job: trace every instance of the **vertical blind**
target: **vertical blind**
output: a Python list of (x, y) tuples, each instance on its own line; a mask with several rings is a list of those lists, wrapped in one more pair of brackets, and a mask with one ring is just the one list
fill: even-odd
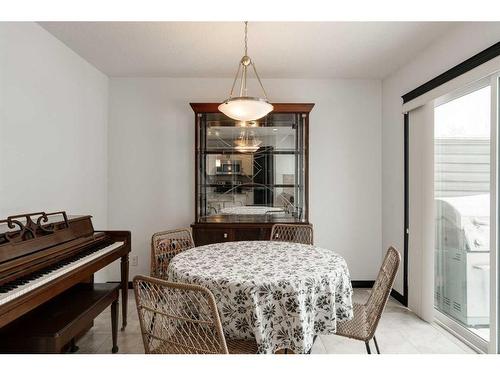
[(433, 318), (434, 286), (434, 229), (435, 218), (434, 209), (434, 109), (432, 104), (427, 104), (409, 112), (409, 212), (408, 277), (409, 286), (408, 307), (424, 320), (431, 322)]

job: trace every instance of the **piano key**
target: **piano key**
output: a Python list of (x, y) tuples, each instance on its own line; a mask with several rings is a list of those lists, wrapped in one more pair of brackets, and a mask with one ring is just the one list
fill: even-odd
[(95, 251), (86, 251), (70, 259), (63, 261), (68, 263), (52, 270), (47, 269), (38, 271), (30, 276), (36, 277), (26, 283), (18, 285), (14, 285), (15, 281), (0, 286), (0, 290), (6, 290), (6, 292), (1, 292), (0, 297), (0, 305), (2, 305), (36, 289), (76, 269), (84, 266), (94, 260), (114, 251), (125, 244), (120, 241)]

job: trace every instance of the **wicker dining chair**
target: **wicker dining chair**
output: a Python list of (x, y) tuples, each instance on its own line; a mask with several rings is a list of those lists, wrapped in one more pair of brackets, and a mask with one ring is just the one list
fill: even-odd
[(274, 224), (272, 227), (270, 240), (272, 241), (291, 242), (304, 244), (313, 245), (313, 229), (312, 225), (300, 224)]
[(194, 247), (194, 241), (190, 229), (186, 228), (164, 231), (153, 234), (151, 244), (151, 268), (150, 275), (154, 277), (165, 279), (167, 276), (167, 270), (169, 263), (174, 256), (181, 252)]
[(386, 254), (370, 295), (366, 303), (362, 304), (354, 303), (354, 316), (352, 320), (338, 323), (336, 334), (342, 336), (358, 340), (365, 342), (367, 353), (371, 355), (371, 350), (369, 342), (373, 338), (377, 353), (380, 354), (380, 350), (375, 336), (375, 332), (382, 314), (390, 295), (395, 277), (400, 263), (400, 253), (391, 246)]
[(176, 283), (145, 276), (136, 276), (133, 281), (135, 297), (145, 352), (147, 354), (250, 354), (258, 352), (255, 341), (247, 340), (225, 340), (220, 319), (213, 294), (205, 287), (195, 285)]

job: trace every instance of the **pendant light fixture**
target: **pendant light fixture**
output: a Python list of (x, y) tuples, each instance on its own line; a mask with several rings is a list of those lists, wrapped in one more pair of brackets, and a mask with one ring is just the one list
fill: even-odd
[[(251, 121), (259, 119), (265, 116), (273, 110), (273, 106), (268, 102), (267, 95), (256, 69), (255, 65), (247, 53), (248, 29), (248, 22), (245, 22), (244, 54), (239, 63), (238, 68), (230, 93), (229, 98), (219, 105), (218, 109), (227, 116), (238, 121)], [(264, 98), (248, 96), (247, 89), (247, 70), (251, 66), (263, 92)], [(237, 81), (240, 76), (241, 71), (239, 96), (233, 97), (234, 89)]]

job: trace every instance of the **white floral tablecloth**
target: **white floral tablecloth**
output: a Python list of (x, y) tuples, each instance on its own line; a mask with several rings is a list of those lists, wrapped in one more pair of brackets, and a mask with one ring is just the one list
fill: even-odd
[(168, 278), (172, 281), (196, 284), (205, 286), (214, 294), (225, 334), (232, 339), (256, 339), (260, 353), (272, 353), (280, 349), (288, 348), (297, 353), (307, 353), (311, 349), (315, 335), (336, 333), (336, 321), (352, 319), (352, 288), (348, 269), (345, 260), (333, 251), (309, 245), (282, 242), (264, 241), (245, 241), (214, 244), (193, 248), (175, 256), (169, 265)]

